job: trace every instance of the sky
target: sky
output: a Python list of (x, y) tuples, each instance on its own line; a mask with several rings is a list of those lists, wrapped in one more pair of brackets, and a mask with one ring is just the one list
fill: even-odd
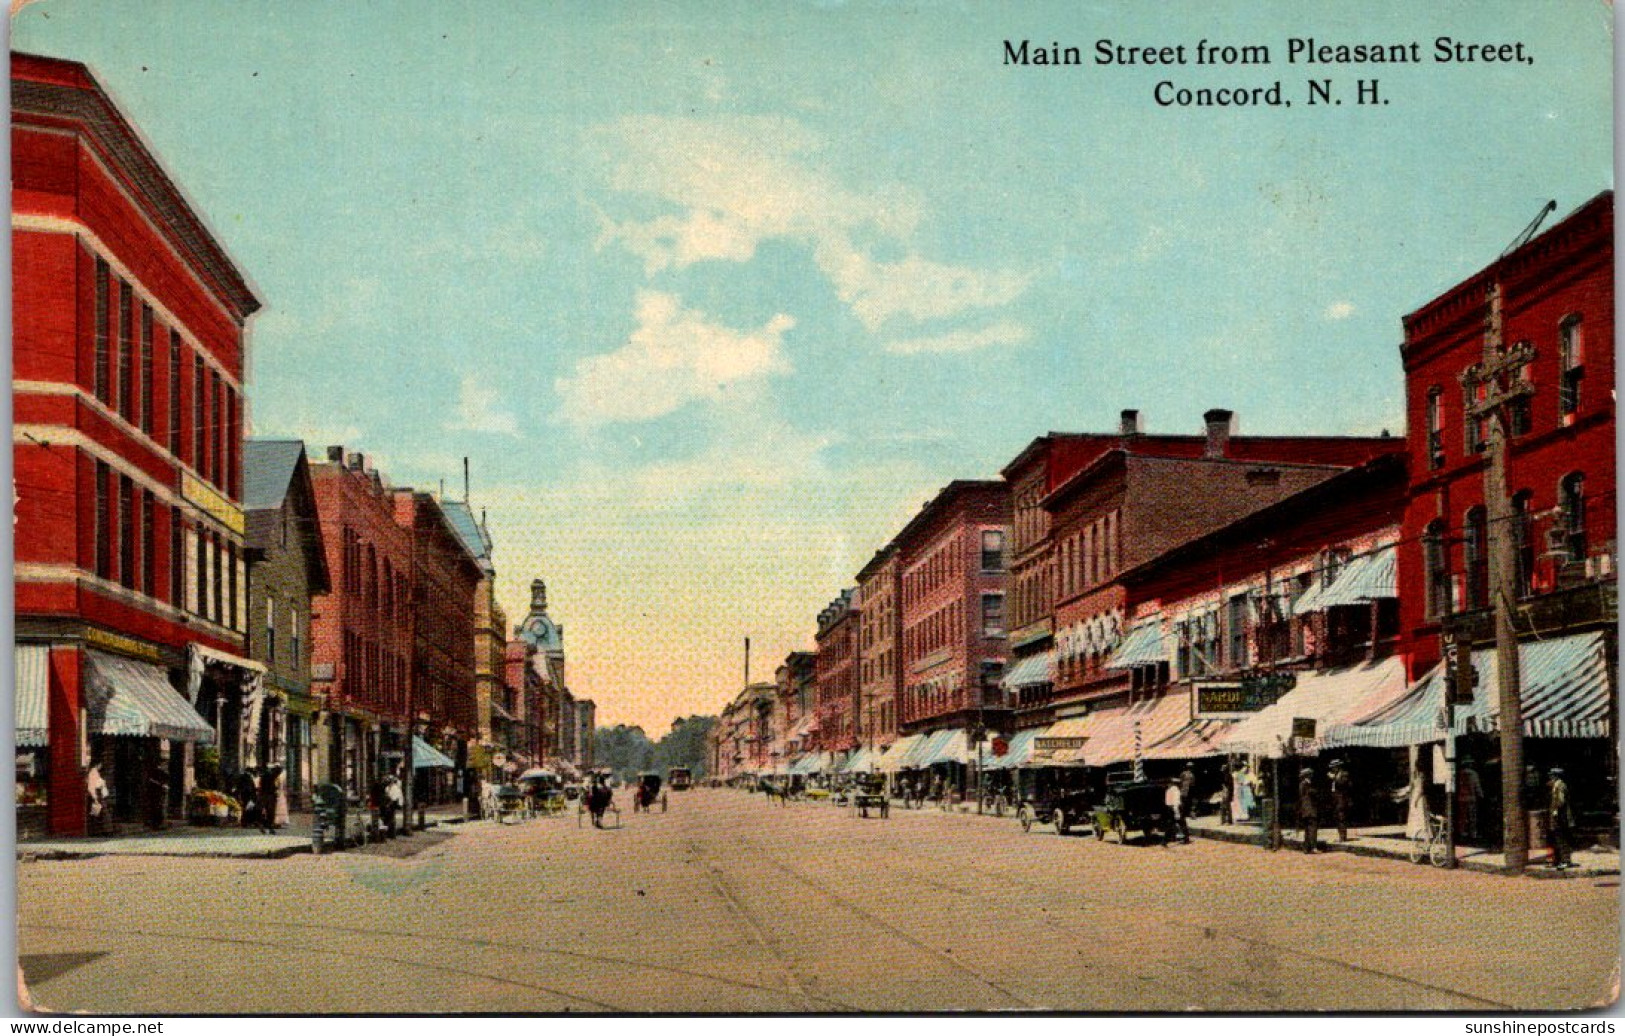
[[(473, 507), (488, 514), (503, 605), (517, 623), (538, 575), (565, 630), (570, 682), (607, 723), (636, 722), (658, 736), (675, 716), (716, 711), (741, 687), (743, 637), (752, 637), (754, 679), (812, 640), (817, 612), (942, 484), (990, 476), (1047, 430), (1113, 430), (1120, 408), (1140, 408), (1150, 432), (1199, 433), (1204, 409), (1231, 408), (1248, 434), (1403, 432), (1400, 318), (1500, 254), (1549, 198), (1565, 213), (1612, 184), (1612, 13), (1603, 3), (757, 3), (692, 2), (562, 3), (36, 0), (12, 19), (13, 48), (87, 62), (255, 285), (266, 307), (251, 323), (250, 430), (368, 452), (391, 482), (462, 495), (462, 457), (471, 458)], [(1128, 45), (1266, 44), (1269, 67), (1004, 66), (1004, 40), (1082, 47), (1087, 62), (1100, 39)], [(1285, 41), (1431, 44), (1437, 36), (1525, 44), (1533, 64), (1288, 65)], [(1162, 108), (1151, 100), (1154, 86), (1266, 86), (1279, 79), (1292, 108)], [(1306, 79), (1333, 78), (1349, 102), (1309, 107)], [(1354, 104), (1352, 82), (1379, 77), (1385, 106)]]

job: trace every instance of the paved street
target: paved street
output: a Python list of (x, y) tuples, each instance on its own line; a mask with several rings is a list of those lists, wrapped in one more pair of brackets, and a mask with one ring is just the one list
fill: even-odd
[(820, 804), (781, 806), (732, 790), (674, 792), (669, 814), (623, 815), (620, 830), (595, 831), (566, 816), (506, 827), (472, 823), (387, 851), (268, 860), (109, 857), (19, 864), (20, 952), (32, 995), (41, 1009), (127, 1012), (496, 1011), (1189, 1010), (1571, 1008), (1608, 999), (1617, 969), (1618, 878), (1544, 882), (1444, 871), (1340, 854), (1311, 857), (1214, 842), (1168, 847), (1124, 846), (1019, 829), (1012, 820), (895, 810), (885, 822)]

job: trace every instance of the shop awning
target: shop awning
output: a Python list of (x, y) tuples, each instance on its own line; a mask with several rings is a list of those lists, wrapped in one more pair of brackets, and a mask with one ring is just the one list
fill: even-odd
[[(1529, 737), (1608, 738), (1613, 698), (1609, 686), (1606, 644), (1601, 633), (1588, 633), (1519, 645), (1524, 733)], [(1422, 677), (1403, 698), (1354, 721), (1330, 727), (1321, 741), (1322, 747), (1400, 747), (1442, 740), (1446, 673), (1439, 665)], [(1455, 733), (1498, 730), (1499, 703), (1497, 658), (1493, 650), (1473, 651), (1473, 664), (1478, 678), (1473, 704), (1456, 706)]]
[(1155, 621), (1140, 624), (1132, 628), (1105, 663), (1104, 668), (1114, 670), (1123, 670), (1170, 661), (1160, 619)]
[(1004, 676), (1003, 685), (1009, 689), (1053, 683), (1054, 677), (1054, 650), (1048, 650), (1033, 655), (1016, 662)]
[(212, 728), (171, 685), (164, 670), (153, 665), (88, 649), (84, 653), (87, 662), (88, 692), (87, 713), (88, 729), (92, 734), (162, 738), (212, 745), (215, 736)]
[(44, 747), (48, 742), (48, 675), (49, 647), (44, 645), (16, 645), (14, 649), (15, 681), (15, 745), (19, 748)]
[[(1377, 662), (1341, 668), (1297, 673), (1297, 685), (1274, 704), (1238, 722), (1219, 746), (1225, 752), (1279, 758), (1286, 753), (1295, 719), (1312, 719), (1316, 722), (1317, 737), (1333, 725), (1369, 715), (1395, 702), (1407, 692), (1403, 665), (1397, 657)], [(1301, 747), (1312, 752), (1313, 743)]]
[(1217, 719), (1201, 719), (1192, 721), (1172, 735), (1146, 749), (1143, 758), (1159, 760), (1186, 760), (1206, 758), (1224, 753), (1219, 744), (1228, 734), (1235, 721)]
[(799, 743), (803, 741), (812, 733), (818, 729), (816, 714), (808, 713), (790, 731), (787, 736), (787, 740)]
[(1091, 767), (1104, 767), (1134, 759), (1137, 751), (1143, 756), (1146, 748), (1171, 736), (1191, 720), (1189, 692), (1167, 692), (1155, 698), (1105, 713), (1082, 750), (1082, 762)]
[(1084, 747), (1096, 728), (1111, 713), (1105, 712), (1095, 712), (1084, 716), (1064, 718), (1057, 721), (1035, 740), (1030, 762), (1033, 767), (1056, 766), (1075, 766), (1082, 765)]
[(903, 736), (889, 746), (882, 754), (876, 764), (877, 772), (896, 773), (905, 767), (907, 759), (911, 757), (923, 740), (919, 734)]
[(880, 756), (880, 751), (864, 746), (852, 754), (841, 766), (841, 773), (865, 773), (872, 772)]
[(1321, 610), (1340, 605), (1363, 605), (1379, 599), (1397, 597), (1397, 565), (1395, 548), (1389, 547), (1374, 553), (1356, 557), (1344, 568), (1332, 585), (1323, 589), (1310, 610)]
[(455, 769), (454, 761), (417, 735), (412, 737), (413, 763), (414, 769), (431, 768), (442, 768)]
[(490, 702), (492, 713), (494, 717), (511, 722), (516, 720), (516, 717), (509, 712), (502, 704), (493, 697)]
[(1039, 727), (1017, 731), (1009, 740), (1007, 752), (1002, 756), (995, 756), (990, 749), (983, 751), (981, 766), (986, 770), (1015, 769), (1027, 764), (1032, 755), (1035, 741), (1044, 735), (1049, 728)]
[(921, 750), (917, 759), (912, 765), (923, 768), (940, 763), (956, 763), (965, 764), (969, 762), (971, 754), (966, 731), (961, 728), (938, 730), (932, 734), (926, 746)]

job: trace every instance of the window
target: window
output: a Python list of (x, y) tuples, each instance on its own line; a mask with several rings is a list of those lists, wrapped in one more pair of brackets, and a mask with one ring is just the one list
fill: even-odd
[(109, 466), (105, 462), (97, 461), (95, 467), (94, 560), (96, 576), (103, 579), (111, 579), (111, 521), (109, 495), (111, 478)]
[(208, 533), (200, 527), (195, 531), (195, 574), (196, 592), (195, 613), (205, 617), (208, 613)]
[(1584, 561), (1587, 552), (1586, 533), (1586, 506), (1583, 473), (1575, 472), (1565, 477), (1560, 485), (1559, 504), (1562, 514), (1561, 536), (1565, 562)]
[(1444, 523), (1436, 519), (1425, 528), (1422, 541), (1426, 579), (1426, 617), (1430, 619), (1440, 619), (1450, 614), (1451, 596), (1451, 576)]
[(181, 448), (181, 354), (179, 335), (172, 329), (168, 329), (169, 353), (168, 383), (168, 449), (172, 455), (179, 456)]
[(144, 595), (156, 596), (156, 581), (155, 574), (156, 552), (155, 547), (156, 525), (155, 510), (158, 505), (156, 499), (151, 497), (144, 491), (139, 491), (140, 505), (138, 513), (142, 524), (140, 540), (141, 558), (140, 590)]
[(1442, 433), (1442, 389), (1436, 385), (1428, 390), (1426, 417), (1427, 438), (1426, 442), (1430, 470), (1442, 467), (1445, 461)]
[(117, 528), (119, 536), (118, 564), (119, 568), (119, 582), (126, 588), (134, 589), (136, 572), (135, 563), (136, 546), (134, 513), (134, 482), (127, 476), (119, 476)]
[(274, 597), (266, 595), (265, 660), (270, 665), (276, 665), (276, 634), (275, 615), (276, 607)]
[(1560, 327), (1560, 363), (1559, 408), (1561, 420), (1564, 425), (1571, 424), (1579, 409), (1584, 371), (1583, 341), (1581, 319), (1577, 314), (1564, 319)]
[(1516, 597), (1528, 597), (1532, 591), (1535, 560), (1531, 512), (1532, 492), (1524, 489), (1513, 497), (1513, 519), (1511, 526), (1514, 544)]
[(184, 579), (185, 550), (184, 543), (184, 529), (179, 508), (170, 508), (170, 603), (177, 607), (183, 607), (185, 590)]
[(981, 570), (986, 571), (1002, 571), (1005, 565), (1004, 558), (1004, 541), (1005, 535), (1002, 530), (983, 530), (981, 537)]
[(205, 376), (204, 363), (200, 354), (193, 354), (192, 418), (193, 426), (193, 442), (191, 464), (200, 474), (206, 470), (205, 389)]
[(238, 432), (238, 397), (234, 390), (226, 389), (226, 406), (222, 428), (223, 439), (222, 450), (224, 459), (222, 487), (232, 499), (238, 499), (240, 495), (238, 472), (238, 446), (240, 439)]
[(1006, 634), (1004, 594), (992, 593), (994, 594), (983, 594), (981, 598), (983, 637), (1001, 637)]
[(109, 321), (110, 269), (105, 259), (97, 257), (95, 264), (94, 287), (94, 312), (95, 360), (93, 376), (93, 391), (96, 398), (105, 403), (109, 401), (110, 381), (110, 346)]
[[(1526, 391), (1520, 394), (1513, 395), (1506, 405), (1507, 434), (1510, 439), (1528, 434), (1532, 429), (1532, 391)], [(1518, 385), (1534, 386), (1534, 368), (1532, 362), (1520, 368)], [(1527, 342), (1519, 343), (1518, 348), (1528, 350), (1532, 348)]]
[(224, 438), (223, 429), (225, 418), (225, 404), (222, 380), (218, 371), (210, 371), (211, 390), (208, 401), (208, 421), (211, 440), (209, 444), (210, 463), (207, 472), (207, 478), (217, 487), (222, 486), (223, 478), (224, 460), (222, 447)]
[(1467, 510), (1464, 522), (1464, 549), (1466, 573), (1466, 606), (1469, 611), (1489, 607), (1488, 534), (1487, 511), (1482, 505)]
[(153, 341), (153, 312), (149, 304), (143, 303), (141, 307), (140, 346), (140, 380), (141, 388), (140, 411), (140, 428), (149, 435), (153, 430), (154, 400), (155, 389), (154, 380)]
[(227, 542), (227, 565), (224, 577), (227, 589), (227, 606), (225, 611), (226, 625), (233, 630), (241, 629), (244, 625), (240, 619), (238, 608), (238, 555), (236, 542)]
[(1227, 603), (1228, 661), (1231, 668), (1239, 669), (1247, 667), (1250, 663), (1248, 647), (1248, 628), (1249, 602), (1247, 594), (1238, 594), (1231, 597)]
[(217, 625), (224, 625), (224, 590), (225, 576), (222, 556), (220, 536), (216, 533), (210, 533), (212, 576), (212, 605), (210, 617)]
[(133, 382), (134, 370), (131, 318), (133, 307), (133, 294), (130, 285), (120, 280), (119, 284), (117, 318), (119, 328), (118, 381), (118, 412), (133, 424), (136, 418), (135, 391)]
[(1486, 383), (1475, 379), (1464, 383), (1464, 449), (1469, 455), (1483, 452), (1487, 448), (1488, 438), (1488, 418), (1481, 413), (1475, 414), (1474, 407), (1486, 401), (1488, 388)]

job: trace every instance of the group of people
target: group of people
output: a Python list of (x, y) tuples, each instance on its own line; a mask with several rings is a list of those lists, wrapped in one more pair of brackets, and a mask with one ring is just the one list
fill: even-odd
[(241, 808), (240, 823), (245, 828), (254, 827), (269, 834), (289, 823), (289, 808), (282, 780), (283, 767), (274, 765), (258, 770), (248, 768), (239, 773), (233, 785), (232, 793)]

